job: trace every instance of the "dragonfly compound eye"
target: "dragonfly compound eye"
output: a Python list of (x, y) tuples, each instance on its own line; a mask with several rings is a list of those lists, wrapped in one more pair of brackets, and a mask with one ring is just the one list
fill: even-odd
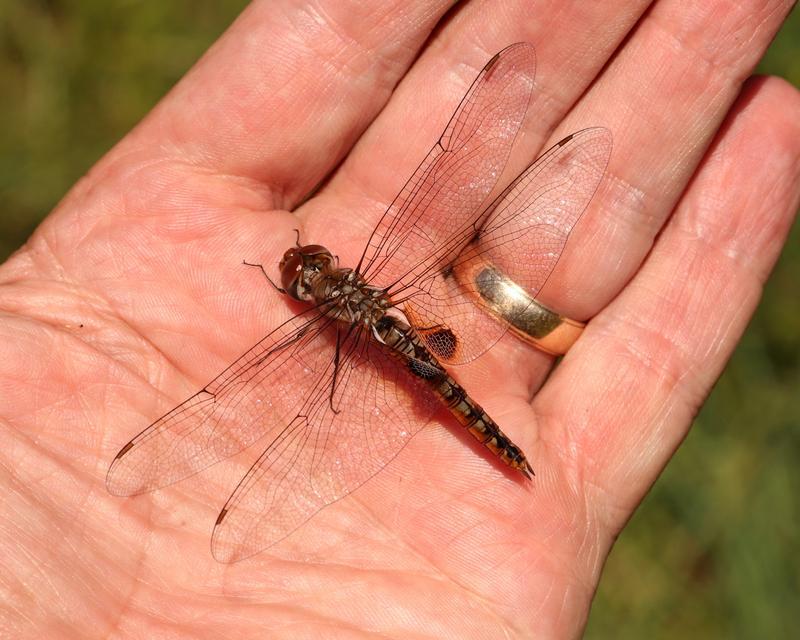
[(281, 285), (291, 296), (296, 297), (297, 285), (302, 275), (303, 261), (301, 254), (295, 249), (290, 249), (285, 254), (279, 265), (281, 273)]

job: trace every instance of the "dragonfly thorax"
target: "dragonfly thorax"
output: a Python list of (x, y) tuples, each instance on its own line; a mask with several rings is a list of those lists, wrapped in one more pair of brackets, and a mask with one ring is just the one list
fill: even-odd
[(384, 290), (368, 285), (353, 269), (339, 268), (335, 257), (322, 245), (305, 245), (288, 249), (279, 264), (283, 288), (288, 295), (300, 301), (322, 306), (326, 314), (345, 322), (362, 322), (370, 326), (376, 322), (384, 315), (391, 304)]

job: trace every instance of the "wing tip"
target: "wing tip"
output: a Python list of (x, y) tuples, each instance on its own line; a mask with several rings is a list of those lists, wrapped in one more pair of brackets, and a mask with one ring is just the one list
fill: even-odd
[(210, 544), (210, 549), (212, 557), (221, 564), (233, 564), (245, 559), (257, 553), (259, 549), (251, 549), (237, 542), (225, 540), (225, 535), (221, 523), (224, 521), (230, 510), (226, 507), (221, 510), (213, 529)]

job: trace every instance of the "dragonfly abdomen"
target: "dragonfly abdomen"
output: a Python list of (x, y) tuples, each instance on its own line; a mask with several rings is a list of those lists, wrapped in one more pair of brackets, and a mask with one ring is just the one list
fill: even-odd
[(434, 392), (458, 421), (482, 444), (509, 466), (518, 470), (529, 479), (534, 472), (521, 449), (508, 438), (494, 421), (444, 369), (435, 357), (424, 345), (411, 328), (394, 317), (385, 316), (377, 323), (376, 332), (382, 341), (389, 349), (390, 354), (404, 363), (412, 374), (426, 383)]
[(496, 455), (506, 464), (518, 470), (529, 478), (533, 471), (521, 449), (510, 440), (488, 414), (478, 404), (474, 402), (461, 386), (445, 373), (443, 379), (434, 387), (435, 391), (458, 421), (468, 430), (470, 434)]

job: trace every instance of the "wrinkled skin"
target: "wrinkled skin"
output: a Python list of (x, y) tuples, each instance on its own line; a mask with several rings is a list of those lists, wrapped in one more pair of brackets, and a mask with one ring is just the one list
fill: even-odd
[[(676, 449), (746, 326), (799, 204), (800, 95), (775, 77), (746, 80), (790, 8), (788, 1), (686, 3), (679, 0), (580, 3), (508, 1), (488, 15), (485, 3), (466, 2), (440, 24), (449, 3), (281, 1), (255, 2), (161, 104), (82, 179), (0, 272), (0, 414), (2, 418), (2, 610), (0, 626), (10, 637), (190, 637), (351, 638), (364, 637), (579, 637), (612, 542)], [(421, 432), (391, 466), (351, 497), (327, 509), (287, 543), (233, 566), (215, 563), (207, 546), (214, 519), (232, 485), (211, 493), (200, 476), (136, 499), (111, 497), (104, 488), (105, 469), (118, 449), (149, 422), (197, 389), (295, 308), (241, 260), (260, 262), (276, 278), (275, 264), (297, 237), (333, 248), (345, 266), (357, 255), (373, 224), (438, 136), (462, 93), (488, 58), (511, 41), (533, 41), (539, 56), (536, 93), (514, 161), (518, 169), (565, 133), (598, 124), (614, 131), (614, 149), (606, 178), (541, 298), (564, 314), (593, 321), (535, 398), (552, 360), (506, 337), (491, 353), (455, 373), (531, 459), (537, 477), (528, 485), (487, 458), (444, 415)], [(311, 200), (303, 200), (331, 170), (331, 177)]]

